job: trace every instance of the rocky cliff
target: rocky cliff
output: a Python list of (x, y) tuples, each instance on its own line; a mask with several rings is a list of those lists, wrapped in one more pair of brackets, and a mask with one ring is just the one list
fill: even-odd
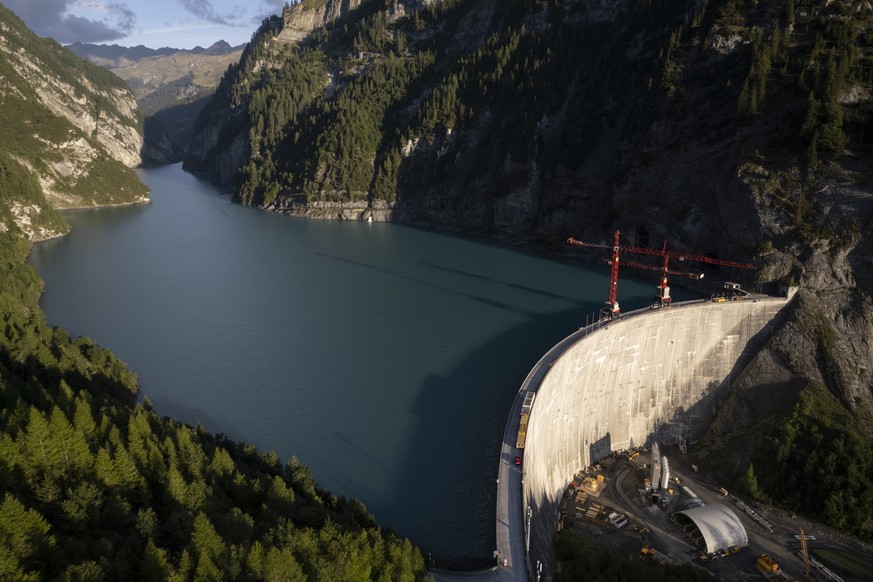
[(321, 2), (303, 2), (289, 6), (282, 12), (282, 28), (275, 38), (275, 42), (296, 44), (310, 37), (312, 33), (333, 23), (359, 7), (363, 0), (328, 0)]
[[(41, 104), (53, 114), (65, 119), (83, 134), (95, 138), (98, 144), (113, 158), (130, 167), (140, 164), (140, 151), (142, 143), (138, 108), (129, 91), (123, 85), (109, 86), (97, 86), (101, 82), (84, 75), (70, 82), (54, 74), (51, 64), (44, 61), (37, 54), (20, 49), (22, 42), (13, 29), (2, 27), (4, 34), (0, 40), (0, 49), (10, 65), (33, 89)], [(63, 50), (54, 46), (53, 50)]]
[(36, 179), (37, 189), (16, 185), (5, 192), (7, 218), (6, 229), (17, 228), (32, 239), (48, 238), (63, 233), (66, 228), (51, 209), (147, 201), (147, 191), (130, 169), (140, 163), (140, 150), (143, 144), (140, 114), (132, 95), (122, 81), (98, 67), (82, 61), (53, 41), (38, 38), (12, 13), (0, 6), (0, 97), (4, 101), (0, 113), (0, 146), (6, 171), (19, 177), (19, 166)]
[(192, 128), (202, 108), (211, 96), (227, 68), (238, 61), (245, 45), (233, 47), (224, 41), (218, 41), (206, 49), (199, 47), (190, 50), (166, 48), (154, 50), (141, 46), (129, 48), (125, 47), (76, 43), (68, 47), (78, 56), (106, 68), (127, 82), (146, 120), (142, 156), (144, 165), (158, 165), (183, 161), (190, 141)]
[[(314, 34), (348, 16), (361, 5), (362, 0), (327, 0), (316, 2), (302, 2), (286, 7), (281, 16), (276, 16), (266, 19), (242, 54), (238, 63), (230, 67), (220, 83), (212, 102), (205, 107), (198, 120), (184, 165), (186, 170), (208, 175), (215, 182), (226, 185), (232, 182), (249, 154), (250, 145), (247, 133), (248, 124), (247, 109), (248, 96), (240, 94), (240, 86), (249, 75), (267, 74), (271, 71), (282, 67), (286, 57), (305, 41), (311, 43)], [(329, 84), (326, 76), (323, 83)]]

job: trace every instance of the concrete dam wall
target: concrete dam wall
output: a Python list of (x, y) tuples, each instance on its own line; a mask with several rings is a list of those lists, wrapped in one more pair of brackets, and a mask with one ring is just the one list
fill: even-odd
[(530, 419), (524, 453), (523, 498), (534, 540), (551, 540), (557, 520), (557, 507), (563, 492), (574, 474), (611, 451), (644, 445), (654, 440), (669, 444), (689, 439), (708, 423), (730, 382), (773, 331), (775, 317), (786, 304), (786, 299), (761, 298), (722, 303), (705, 302), (659, 310), (611, 322), (606, 326), (558, 349), (554, 360), (546, 359), (547, 372), (539, 383), (528, 387), (537, 392)]

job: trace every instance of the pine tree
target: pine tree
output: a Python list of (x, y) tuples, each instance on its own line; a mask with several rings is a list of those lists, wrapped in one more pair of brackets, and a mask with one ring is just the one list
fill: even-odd
[(115, 452), (113, 459), (116, 469), (116, 473), (120, 481), (119, 485), (124, 491), (126, 495), (130, 495), (137, 497), (145, 492), (145, 481), (138, 468), (128, 452), (124, 447), (120, 447)]
[(55, 546), (55, 538), (49, 533), (50, 527), (47, 521), (37, 512), (31, 509), (27, 509), (11, 493), (7, 493), (0, 508), (0, 562), (7, 571), (27, 573), (41, 568), (44, 559), (48, 558), (48, 551)]
[(108, 579), (107, 574), (101, 565), (93, 560), (73, 564), (67, 567), (64, 572), (62, 579), (65, 582), (101, 582)]
[(74, 410), (73, 425), (77, 433), (83, 436), (88, 444), (92, 445), (96, 443), (97, 432), (97, 425), (94, 419), (93, 412), (89, 404), (81, 394), (75, 399)]
[(9, 491), (15, 485), (17, 485), (17, 480), (13, 472), (13, 467), (21, 464), (22, 460), (19, 448), (8, 433), (4, 433), (0, 435), (0, 490), (5, 491)]
[(740, 482), (741, 488), (751, 497), (756, 500), (760, 500), (761, 494), (755, 474), (753, 464), (750, 464), (747, 469)]
[(151, 538), (147, 544), (143, 554), (143, 558), (139, 570), (139, 579), (145, 582), (157, 582), (167, 580), (170, 576), (171, 569), (167, 558), (167, 554), (165, 550), (156, 546)]
[(182, 553), (178, 568), (170, 575), (169, 582), (188, 582), (191, 578), (194, 568), (194, 564), (189, 552), (186, 548)]
[(197, 575), (195, 579), (200, 576), (202, 568), (204, 574), (211, 571), (211, 568), (220, 568), (227, 563), (228, 548), (224, 541), (214, 528), (205, 514), (200, 511), (194, 521), (194, 529), (192, 535), (192, 540), (194, 552), (198, 559)]
[(89, 446), (85, 439), (85, 435), (74, 429), (66, 416), (56, 405), (52, 411), (48, 426), (49, 430), (58, 443), (59, 453), (62, 457), (62, 465), (68, 477), (77, 479), (86, 474), (90, 473), (94, 463), (94, 459)]
[(24, 448), (26, 452), (27, 460), (24, 467), (32, 481), (37, 482), (46, 479), (57, 480), (60, 476), (58, 451), (54, 447), (55, 443), (49, 431), (48, 424), (43, 416), (35, 407), (31, 406), (29, 412), (26, 434), (24, 438)]
[(137, 513), (136, 528), (140, 535), (145, 538), (153, 538), (157, 529), (158, 521), (157, 515), (155, 511), (152, 507), (140, 508)]
[(264, 572), (266, 556), (266, 553), (263, 546), (260, 541), (256, 541), (251, 547), (247, 557), (247, 569), (257, 578), (264, 578)]
[(121, 484), (121, 480), (116, 468), (115, 463), (110, 454), (103, 446), (98, 451), (96, 456), (95, 469), (98, 478), (110, 489), (117, 487)]
[(66, 521), (74, 531), (83, 531), (90, 528), (96, 528), (105, 498), (102, 489), (91, 483), (81, 482), (73, 488), (69, 489), (65, 498), (60, 504)]
[(266, 582), (305, 582), (307, 578), (302, 568), (295, 558), (291, 550), (287, 548), (281, 549), (272, 546), (267, 554), (264, 564), (263, 577)]

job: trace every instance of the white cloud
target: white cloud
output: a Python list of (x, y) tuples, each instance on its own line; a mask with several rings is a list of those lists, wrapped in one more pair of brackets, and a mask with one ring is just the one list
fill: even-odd
[(101, 42), (119, 39), (129, 34), (134, 29), (136, 22), (136, 15), (126, 3), (95, 0), (2, 0), (5, 5), (14, 12), (35, 32), (41, 36), (49, 36), (62, 43), (77, 42)]

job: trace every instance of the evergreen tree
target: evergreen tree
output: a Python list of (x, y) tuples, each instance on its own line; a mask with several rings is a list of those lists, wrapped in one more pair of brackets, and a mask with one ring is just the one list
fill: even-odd
[(38, 579), (32, 573), (40, 571), (45, 564), (44, 560), (48, 557), (48, 550), (56, 545), (55, 538), (49, 533), (50, 527), (47, 521), (37, 512), (26, 507), (10, 493), (6, 493), (0, 509), (0, 572), (7, 574), (12, 578)]
[(145, 582), (157, 582), (169, 579), (171, 571), (165, 550), (156, 546), (152, 540), (149, 540), (145, 549), (139, 571), (139, 578)]

